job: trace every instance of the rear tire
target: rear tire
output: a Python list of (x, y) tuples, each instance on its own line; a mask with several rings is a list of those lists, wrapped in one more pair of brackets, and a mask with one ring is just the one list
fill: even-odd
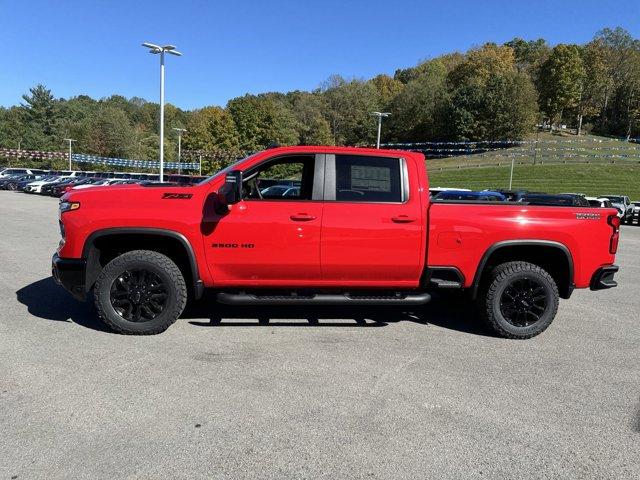
[(122, 334), (141, 335), (149, 335), (161, 333), (174, 323), (185, 308), (187, 297), (187, 290), (183, 275), (175, 263), (168, 257), (155, 251), (135, 250), (120, 255), (107, 264), (100, 273), (94, 287), (94, 298), (99, 317), (112, 329)]
[(487, 326), (500, 337), (516, 339), (528, 339), (541, 333), (551, 324), (557, 312), (559, 301), (559, 297), (557, 285), (549, 273), (535, 264), (519, 261), (515, 261), (502, 264), (494, 268), (488, 279), (482, 287), (478, 298), (481, 315)]

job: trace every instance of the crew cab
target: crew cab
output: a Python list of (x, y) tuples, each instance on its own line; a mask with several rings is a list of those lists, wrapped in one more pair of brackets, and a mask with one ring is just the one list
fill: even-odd
[[(115, 331), (127, 334), (152, 334), (164, 331), (181, 315), (188, 298), (198, 300), (206, 289), (212, 290), (220, 303), (239, 305), (394, 305), (422, 308), (437, 290), (463, 289), (476, 304), (481, 317), (498, 336), (527, 339), (545, 330), (555, 317), (560, 298), (568, 299), (575, 288), (605, 289), (616, 286), (614, 261), (619, 237), (619, 220), (614, 209), (567, 206), (533, 206), (523, 202), (456, 200), (430, 200), (428, 178), (422, 153), (358, 148), (305, 146), (275, 148), (251, 155), (193, 186), (165, 184), (120, 185), (71, 191), (62, 196), (59, 216), (62, 238), (53, 259), (53, 278), (81, 301), (92, 291), (98, 315)], [(264, 197), (264, 187), (280, 183), (299, 186), (294, 195)]]

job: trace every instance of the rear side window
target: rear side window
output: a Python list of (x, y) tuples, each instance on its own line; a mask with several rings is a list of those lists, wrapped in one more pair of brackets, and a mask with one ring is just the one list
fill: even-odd
[(373, 202), (403, 202), (400, 162), (398, 158), (351, 155), (336, 155), (335, 159), (336, 167), (336, 185), (335, 200), (340, 201)]

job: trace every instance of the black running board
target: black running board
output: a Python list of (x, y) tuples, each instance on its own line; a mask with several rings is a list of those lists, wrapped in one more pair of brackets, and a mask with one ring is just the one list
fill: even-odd
[(265, 306), (288, 305), (371, 305), (375, 306), (388, 305), (422, 305), (428, 303), (432, 297), (427, 293), (422, 293), (395, 295), (368, 295), (346, 294), (330, 294), (292, 295), (259, 295), (243, 293), (230, 293), (222, 292), (217, 294), (217, 298), (218, 302), (229, 305), (258, 305)]

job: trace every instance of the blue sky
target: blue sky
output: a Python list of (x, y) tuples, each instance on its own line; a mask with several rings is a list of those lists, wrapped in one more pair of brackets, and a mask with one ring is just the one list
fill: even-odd
[(314, 89), (330, 75), (336, 73), (349, 77), (369, 78), (379, 73), (393, 74), (395, 68), (412, 66), (421, 60), (456, 50), (461, 51), (488, 41), (501, 43), (517, 36), (527, 39), (543, 37), (553, 44), (563, 42), (583, 43), (591, 39), (596, 31), (606, 26), (621, 26), (640, 38), (640, 1), (596, 1), (564, 2), (541, 0), (534, 1), (422, 0), (313, 1), (295, 0), (263, 1), (119, 1), (86, 0), (82, 1), (0, 0), (0, 37), (3, 47), (0, 57), (0, 105), (6, 106), (19, 103), (21, 94), (37, 83), (45, 83), (58, 98), (86, 94), (99, 98), (115, 93), (129, 97), (137, 96), (156, 101), (158, 96), (158, 58), (147, 53), (140, 45), (144, 41), (175, 44), (185, 57), (167, 57), (167, 101), (186, 109), (209, 105), (223, 105), (231, 98), (247, 93)]

